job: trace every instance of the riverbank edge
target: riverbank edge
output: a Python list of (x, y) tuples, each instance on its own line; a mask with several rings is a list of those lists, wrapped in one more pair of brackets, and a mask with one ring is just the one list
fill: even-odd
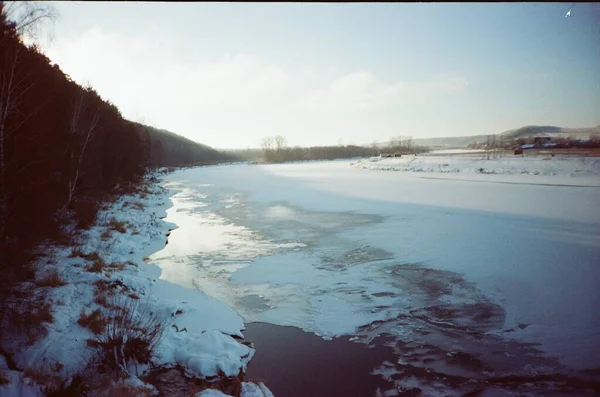
[[(147, 260), (148, 256), (161, 250), (168, 242), (169, 232), (178, 226), (164, 220), (173, 204), (170, 199), (179, 191), (168, 187), (168, 174), (165, 169), (146, 174), (139, 192), (119, 196), (114, 202), (105, 204), (91, 229), (76, 232), (76, 237), (72, 245), (62, 246), (47, 244), (40, 247), (43, 254), (37, 264), (36, 280), (24, 286), (40, 297), (50, 314), (44, 321), (45, 331), (28, 345), (18, 334), (3, 349), (0, 358), (0, 394), (4, 396), (43, 396), (74, 389), (86, 367), (93, 350), (86, 341), (93, 339), (95, 333), (80, 321), (88, 309), (103, 312), (97, 291), (100, 284), (120, 285), (111, 298), (117, 300), (146, 301), (152, 312), (164, 312), (174, 306), (187, 308), (172, 310), (170, 314), (185, 331), (178, 330), (174, 320), (169, 321), (162, 344), (168, 339), (171, 344), (192, 341), (190, 349), (201, 348), (183, 358), (180, 351), (173, 354), (164, 347), (157, 349), (162, 358), (152, 357), (147, 365), (135, 365), (135, 371), (129, 363), (124, 369), (130, 376), (108, 381), (106, 390), (97, 390), (87, 395), (104, 395), (108, 389), (128, 388), (137, 393), (157, 395), (160, 391), (147, 381), (153, 370), (176, 369), (193, 385), (197, 395), (216, 395), (217, 390), (236, 396), (273, 396), (263, 383), (243, 382), (243, 376), (254, 351), (252, 345), (243, 341), (244, 323), (240, 316), (237, 324), (229, 317), (229, 325), (207, 324), (199, 325), (198, 321), (185, 321), (184, 317), (200, 317), (201, 309), (184, 300), (164, 303), (150, 298), (157, 289), (153, 287), (158, 282), (187, 297), (197, 296), (199, 301), (209, 302), (208, 311), (226, 305), (204, 295), (201, 291), (187, 289), (160, 279), (161, 269)], [(223, 348), (201, 351), (213, 342)], [(54, 284), (46, 282), (53, 277), (58, 281)], [(93, 268), (100, 263), (104, 264), (100, 270)], [(206, 389), (211, 389), (211, 393), (201, 393)], [(208, 364), (201, 362), (209, 357)], [(101, 260), (93, 260), (95, 254)]]

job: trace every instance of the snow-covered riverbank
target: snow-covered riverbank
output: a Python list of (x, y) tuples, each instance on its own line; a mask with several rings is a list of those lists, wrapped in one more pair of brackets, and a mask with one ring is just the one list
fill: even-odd
[(462, 178), (467, 177), (478, 180), (511, 182), (518, 183), (545, 183), (575, 185), (590, 185), (597, 186), (598, 178), (600, 174), (600, 158), (596, 157), (540, 156), (529, 156), (525, 157), (508, 155), (502, 157), (486, 159), (487, 154), (472, 150), (467, 156), (465, 153), (437, 155), (433, 152), (425, 155), (407, 155), (397, 158), (383, 158), (379, 157), (365, 158), (352, 164), (358, 168), (370, 170), (406, 172), (424, 174), (446, 174), (446, 178)]
[[(132, 362), (126, 362), (122, 370), (132, 375), (126, 382), (130, 387), (145, 388), (156, 394), (156, 388), (140, 380), (152, 370), (159, 368), (180, 368), (189, 376), (208, 380), (205, 387), (212, 387), (209, 382), (236, 377), (243, 373), (255, 350), (242, 340), (243, 320), (231, 308), (195, 289), (188, 289), (161, 279), (161, 269), (148, 261), (147, 256), (165, 247), (165, 235), (177, 226), (161, 220), (171, 205), (169, 198), (174, 192), (162, 187), (162, 176), (156, 175), (143, 192), (122, 196), (99, 213), (96, 224), (78, 235), (76, 245), (67, 247), (44, 246), (33, 294), (42, 297), (49, 308), (52, 319), (47, 324), (47, 333), (29, 346), (22, 335), (15, 335), (4, 349), (12, 358), (18, 370), (10, 370), (6, 360), (0, 359), (1, 372), (8, 382), (0, 386), (0, 396), (39, 396), (50, 390), (53, 386), (39, 380), (49, 374), (55, 387), (68, 385), (74, 377), (92, 366), (98, 351), (88, 342), (100, 339), (114, 323), (107, 319), (115, 312), (115, 304), (130, 308), (132, 319), (129, 326), (145, 324), (143, 316), (157, 319), (161, 330), (161, 337), (147, 365), (136, 365)], [(270, 395), (265, 386), (242, 382), (239, 386), (242, 396)]]

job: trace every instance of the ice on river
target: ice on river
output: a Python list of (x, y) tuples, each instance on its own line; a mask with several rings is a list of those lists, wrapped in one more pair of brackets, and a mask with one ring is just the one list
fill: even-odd
[[(498, 175), (466, 174), (460, 178), (437, 172), (385, 172), (353, 166), (350, 161), (342, 161), (273, 165), (239, 165), (197, 168), (179, 171), (169, 176), (169, 187), (177, 191), (165, 220), (178, 226), (170, 235), (168, 245), (150, 258), (163, 269), (162, 278), (192, 288), (197, 288), (233, 307), (245, 320), (296, 326), (325, 337), (353, 334), (366, 340), (383, 333), (395, 336), (404, 356), (415, 353), (418, 345), (432, 348), (410, 364), (457, 376), (475, 376), (482, 373), (529, 373), (534, 370), (555, 372), (570, 368), (584, 369), (600, 367), (599, 316), (597, 312), (600, 245), (600, 179), (590, 159), (583, 183), (565, 186), (566, 174), (546, 175), (519, 174), (497, 179)], [(559, 159), (556, 168), (569, 161), (582, 163), (580, 159)]]

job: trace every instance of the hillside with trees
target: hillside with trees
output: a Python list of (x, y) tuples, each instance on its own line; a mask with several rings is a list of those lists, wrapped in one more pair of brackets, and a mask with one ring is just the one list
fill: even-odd
[[(125, 120), (115, 105), (103, 98), (90, 86), (81, 87), (47, 58), (36, 45), (24, 45), (23, 34), (43, 18), (52, 18), (51, 6), (44, 5), (34, 8), (28, 3), (0, 3), (0, 262), (3, 283), (32, 276), (26, 264), (32, 259), (31, 249), (43, 240), (68, 241), (68, 229), (75, 227), (86, 228), (93, 222), (101, 203), (112, 195), (134, 187), (148, 168), (157, 167), (208, 164), (232, 158), (215, 150), (172, 133)], [(18, 19), (13, 19), (11, 13), (17, 6), (22, 7)]]
[(208, 146), (203, 145), (164, 129), (159, 129), (141, 124), (137, 123), (133, 123), (139, 132), (143, 143), (146, 160), (145, 164), (149, 167), (159, 167), (180, 166), (203, 165), (213, 164), (225, 161), (231, 161), (237, 159), (235, 155), (216, 150)]

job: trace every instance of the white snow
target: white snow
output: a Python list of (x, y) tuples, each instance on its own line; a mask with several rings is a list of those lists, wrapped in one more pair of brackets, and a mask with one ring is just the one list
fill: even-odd
[[(600, 255), (600, 160), (593, 158), (504, 158), (490, 161), (458, 156), (418, 157), (355, 162), (343, 161), (256, 166), (252, 165), (205, 167), (180, 171), (167, 177), (179, 194), (173, 197), (174, 207), (168, 210), (166, 220), (179, 225), (166, 248), (152, 257), (164, 270), (163, 278), (189, 286), (195, 286), (233, 307), (248, 321), (264, 321), (280, 325), (293, 325), (326, 337), (352, 333), (359, 326), (391, 318), (425, 303), (423, 297), (395, 284), (390, 272), (400, 262), (461, 274), (469, 284), (453, 286), (453, 293), (440, 296), (438, 302), (479, 302), (483, 297), (501, 305), (507, 314), (503, 326), (495, 332), (504, 337), (540, 344), (543, 351), (575, 369), (599, 366), (600, 339), (596, 331), (600, 325), (596, 307), (600, 294), (595, 281), (600, 275), (597, 260)], [(201, 226), (209, 242), (193, 239), (195, 229)], [(249, 295), (261, 300), (261, 305), (247, 304)], [(459, 170), (455, 175), (438, 171), (439, 167)], [(377, 172), (389, 168), (420, 172)], [(497, 174), (479, 173), (480, 167)]]
[(241, 392), (242, 397), (273, 397), (273, 395), (267, 387), (261, 382), (257, 384), (250, 382), (243, 382), (242, 385), (242, 394)]
[(484, 151), (478, 151), (474, 150), (467, 153), (458, 153), (454, 155), (447, 151), (432, 152), (424, 155), (409, 155), (398, 158), (371, 158), (358, 161), (353, 165), (364, 169), (423, 173), (438, 177), (442, 174), (451, 174), (456, 179), (465, 178), (475, 180), (519, 183), (583, 185), (598, 186), (598, 177), (600, 173), (600, 158), (596, 157), (577, 158), (564, 156), (524, 156), (504, 155), (500, 158), (488, 158)]
[(23, 396), (32, 397), (44, 396), (40, 385), (31, 384), (30, 380), (23, 377), (22, 373), (18, 371), (13, 371), (9, 369), (4, 357), (0, 356), (0, 373), (7, 382), (6, 384), (0, 384), (0, 395), (4, 397), (21, 397)]
[(460, 154), (462, 155), (467, 154), (472, 154), (483, 153), (487, 151), (484, 149), (442, 149), (438, 150), (432, 150), (426, 153), (429, 155), (430, 154)]
[[(241, 397), (274, 397), (271, 391), (261, 382), (257, 384), (252, 382), (242, 382)], [(232, 397), (225, 394), (218, 390), (212, 389), (207, 389), (196, 394), (196, 397)]]
[(232, 397), (229, 395), (225, 394), (218, 390), (214, 389), (206, 389), (196, 394), (196, 397)]
[[(76, 324), (81, 312), (104, 308), (94, 302), (94, 282), (98, 280), (118, 280), (140, 297), (139, 306), (149, 305), (151, 311), (163, 314), (169, 321), (164, 338), (157, 348), (152, 360), (154, 365), (170, 367), (178, 364), (185, 368), (188, 375), (200, 377), (209, 377), (221, 374), (235, 376), (244, 369), (254, 353), (253, 349), (235, 340), (232, 336), (242, 337), (243, 319), (229, 307), (197, 290), (183, 287), (160, 278), (161, 268), (142, 259), (164, 247), (168, 230), (176, 226), (160, 220), (170, 205), (167, 190), (157, 185), (147, 197), (135, 196), (123, 196), (98, 215), (98, 223), (79, 237), (83, 253), (99, 252), (107, 263), (115, 262), (128, 263), (123, 271), (92, 273), (84, 269), (88, 261), (78, 257), (70, 258), (71, 248), (49, 247), (45, 249), (47, 259), (42, 259), (40, 277), (46, 272), (55, 269), (66, 282), (65, 286), (49, 289), (47, 296), (52, 305), (54, 320), (49, 326), (47, 335), (36, 343), (23, 349), (19, 349), (19, 339), (16, 335), (13, 345), (7, 347), (19, 368), (39, 368), (61, 363), (62, 369), (57, 373), (66, 379), (82, 369), (91, 353), (85, 342), (94, 336), (91, 331)], [(113, 231), (109, 239), (102, 239), (101, 235), (107, 230), (106, 222), (112, 218), (126, 223), (126, 234)], [(13, 379), (12, 386), (0, 386), (0, 395), (25, 393), (17, 390), (22, 387), (17, 379)], [(141, 203), (145, 209), (133, 209), (133, 203)], [(171, 322), (178, 327), (181, 332), (170, 326)], [(12, 378), (14, 374), (10, 371), (5, 371)]]

